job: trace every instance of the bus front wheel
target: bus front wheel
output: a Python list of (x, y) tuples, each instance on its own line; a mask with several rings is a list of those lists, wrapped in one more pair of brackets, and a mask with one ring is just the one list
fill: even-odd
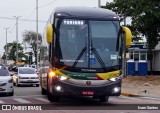
[(52, 94), (47, 91), (47, 96), (49, 101), (52, 102), (58, 102), (60, 99), (60, 97), (52, 95)]
[(109, 96), (99, 96), (100, 103), (101, 102), (108, 102)]

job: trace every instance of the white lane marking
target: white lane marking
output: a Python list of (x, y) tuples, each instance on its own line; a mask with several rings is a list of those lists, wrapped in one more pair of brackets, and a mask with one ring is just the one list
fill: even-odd
[(21, 96), (23, 95), (20, 96), (14, 95), (14, 97), (42, 97), (43, 96), (44, 98), (44, 95), (27, 95)]
[(137, 100), (137, 98), (136, 97), (132, 97), (120, 96), (120, 98), (124, 99), (128, 99)]
[(35, 99), (45, 102), (49, 103), (50, 101), (48, 99), (42, 98), (35, 98)]
[(160, 98), (152, 97), (131, 97), (123, 96), (119, 96), (121, 97), (117, 97), (120, 98), (133, 99), (145, 99), (143, 98), (147, 99), (158, 100), (160, 100)]
[(150, 97), (140, 97), (138, 98), (143, 98), (155, 100), (160, 100), (160, 98)]
[(22, 103), (31, 103), (31, 102), (21, 98), (14, 98), (14, 100), (19, 102)]
[(129, 101), (129, 99), (134, 100), (138, 100), (149, 99), (144, 101), (148, 101), (153, 104), (154, 104), (156, 103), (149, 100), (158, 101), (160, 100), (160, 98), (152, 97), (130, 97), (120, 96), (120, 98), (128, 99)]
[(4, 101), (0, 100), (0, 104), (4, 103)]

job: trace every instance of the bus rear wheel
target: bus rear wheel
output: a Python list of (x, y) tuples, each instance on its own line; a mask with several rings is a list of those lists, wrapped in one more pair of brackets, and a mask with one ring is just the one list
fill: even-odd
[(109, 96), (99, 96), (100, 103), (101, 102), (108, 102), (109, 98)]

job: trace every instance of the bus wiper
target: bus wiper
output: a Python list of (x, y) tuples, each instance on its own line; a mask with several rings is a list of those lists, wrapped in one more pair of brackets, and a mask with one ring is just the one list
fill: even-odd
[(104, 71), (106, 71), (106, 66), (102, 59), (101, 58), (99, 54), (96, 50), (96, 49), (92, 47), (91, 50), (91, 52), (92, 50), (97, 59)]
[(72, 67), (75, 67), (80, 59), (83, 55), (87, 49), (87, 47), (84, 47), (78, 56), (74, 63)]

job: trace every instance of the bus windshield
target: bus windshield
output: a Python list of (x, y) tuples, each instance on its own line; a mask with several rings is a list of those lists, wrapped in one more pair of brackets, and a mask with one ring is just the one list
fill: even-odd
[(57, 31), (55, 48), (56, 50), (56, 56), (59, 60), (60, 62), (59, 63), (63, 65), (76, 67), (77, 68), (105, 68), (119, 65), (119, 56), (117, 51), (116, 50), (117, 37), (119, 26), (119, 25), (118, 21), (99, 21), (85, 20), (65, 19), (57, 19), (56, 22), (56, 33)]

